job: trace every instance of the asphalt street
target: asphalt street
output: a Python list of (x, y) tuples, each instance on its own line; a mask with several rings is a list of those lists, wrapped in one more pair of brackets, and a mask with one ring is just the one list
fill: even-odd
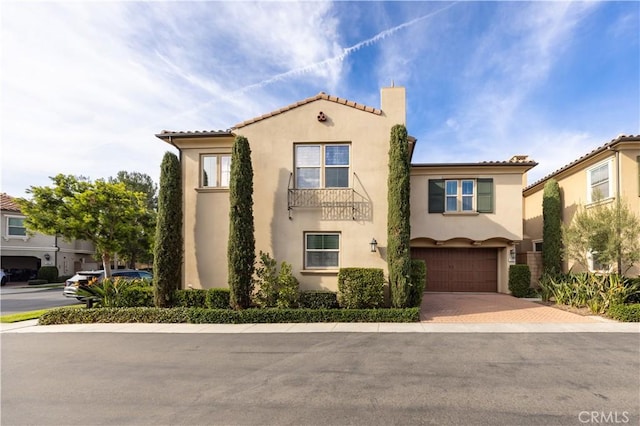
[(12, 286), (9, 284), (0, 290), (0, 314), (5, 315), (62, 306), (66, 306), (80, 303), (75, 299), (67, 298), (62, 295), (62, 287), (54, 288), (25, 288)]
[(267, 425), (389, 425), (437, 424), (442, 425), (569, 425), (592, 424), (615, 419), (617, 424), (640, 424), (640, 342), (638, 333), (520, 333), (516, 334), (460, 333), (376, 333), (234, 334), (20, 333), (2, 335), (2, 368), (1, 425), (174, 425), (227, 425), (244, 424)]

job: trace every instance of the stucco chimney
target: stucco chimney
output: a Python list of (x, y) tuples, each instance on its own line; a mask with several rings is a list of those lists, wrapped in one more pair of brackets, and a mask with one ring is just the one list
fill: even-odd
[(387, 116), (395, 124), (402, 124), (406, 125), (406, 95), (404, 87), (386, 87), (381, 89), (381, 109), (386, 117)]

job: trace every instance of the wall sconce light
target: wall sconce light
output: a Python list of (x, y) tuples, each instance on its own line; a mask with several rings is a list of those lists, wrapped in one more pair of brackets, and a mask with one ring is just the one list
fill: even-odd
[(43, 255), (45, 256), (43, 256), (46, 261), (49, 261), (51, 257), (50, 256), (47, 252), (46, 254)]
[(377, 247), (378, 243), (374, 237), (369, 244), (370, 244), (370, 250), (371, 252), (375, 252), (377, 251)]

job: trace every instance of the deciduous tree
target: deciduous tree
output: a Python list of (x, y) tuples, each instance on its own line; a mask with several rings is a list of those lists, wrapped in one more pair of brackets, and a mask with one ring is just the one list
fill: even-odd
[(121, 253), (130, 235), (142, 232), (141, 220), (147, 213), (143, 194), (128, 190), (123, 183), (112, 183), (100, 179), (92, 182), (85, 178), (60, 174), (52, 178), (54, 185), (41, 187), (31, 186), (27, 191), (33, 198), (17, 200), (26, 217), (25, 224), (29, 232), (38, 232), (49, 235), (59, 235), (68, 240), (85, 240), (93, 243), (97, 254), (101, 257), (106, 276), (110, 276), (110, 260), (113, 253)]

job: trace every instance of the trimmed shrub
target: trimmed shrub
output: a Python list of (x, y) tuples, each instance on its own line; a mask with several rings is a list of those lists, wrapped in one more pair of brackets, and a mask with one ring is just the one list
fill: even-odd
[(119, 306), (124, 307), (154, 307), (154, 287), (147, 285), (137, 285), (124, 289), (120, 297)]
[(412, 259), (411, 264), (410, 285), (408, 293), (408, 301), (407, 303), (408, 307), (420, 307), (425, 287), (427, 270), (426, 269), (426, 264), (424, 260)]
[(530, 270), (528, 265), (522, 265), (510, 265), (509, 270), (509, 276), (508, 287), (514, 297), (527, 297), (530, 293), (531, 275)]
[(255, 297), (256, 304), (262, 307), (275, 307), (277, 304), (279, 285), (277, 266), (277, 261), (270, 256), (270, 254), (260, 251), (259, 254), (260, 261), (256, 270), (256, 283), (259, 287)]
[(376, 268), (341, 268), (338, 275), (338, 301), (341, 308), (354, 309), (376, 308), (382, 306), (384, 302), (384, 295), (383, 291), (384, 283), (384, 277), (382, 269)]
[(307, 323), (330, 322), (419, 322), (419, 308), (389, 309), (248, 309), (239, 311), (228, 309), (180, 308), (152, 308), (146, 307), (124, 308), (83, 308), (65, 307), (49, 310), (39, 318), (39, 325), (86, 323), (197, 323), (201, 324), (210, 323), (230, 324), (249, 323)]
[(206, 291), (205, 302), (205, 306), (210, 309), (230, 309), (230, 290), (225, 288), (213, 288)]
[(49, 281), (45, 279), (33, 279), (35, 280), (30, 280), (26, 283), (29, 285), (39, 285), (48, 284)]
[(72, 275), (62, 275), (57, 277), (56, 282), (63, 283), (65, 282), (72, 277), (74, 276)]
[(622, 304), (614, 305), (610, 307), (607, 313), (610, 317), (616, 320), (626, 322), (640, 322), (640, 302), (635, 304)]
[(339, 308), (337, 297), (337, 293), (328, 291), (306, 291), (299, 293), (299, 308), (320, 309), (334, 309)]
[(56, 282), (59, 274), (58, 268), (54, 266), (43, 266), (38, 270), (37, 275), (38, 280), (45, 280), (48, 282)]
[(279, 286), (277, 305), (278, 308), (295, 308), (298, 306), (299, 292), (299, 282), (293, 275), (291, 265), (285, 262), (282, 262), (280, 271), (278, 277), (278, 288)]
[(181, 289), (175, 291), (173, 299), (173, 305), (177, 307), (194, 307), (203, 308), (206, 306), (207, 290), (201, 289)]
[(634, 289), (626, 298), (625, 303), (630, 304), (640, 303), (640, 277), (638, 278), (630, 278), (625, 281), (625, 285)]

